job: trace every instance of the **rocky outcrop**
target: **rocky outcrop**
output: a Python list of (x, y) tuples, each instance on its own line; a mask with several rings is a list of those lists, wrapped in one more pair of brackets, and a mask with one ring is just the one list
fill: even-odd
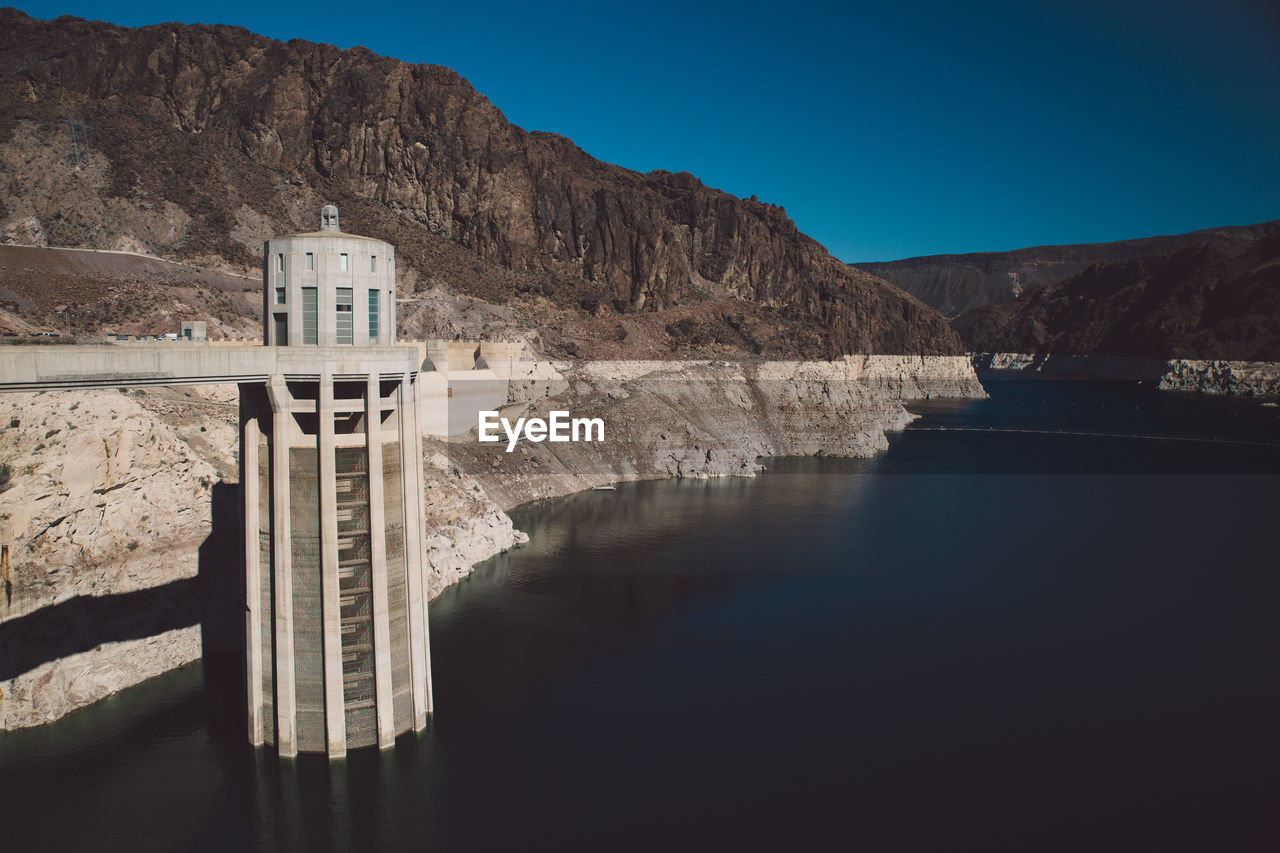
[(12, 529), (11, 593), (0, 605), (6, 622), (51, 603), (98, 594), (107, 589), (114, 593), (133, 592), (196, 573), (195, 550), (208, 532), (215, 467), (195, 452), (176, 430), (145, 409), (137, 395), (112, 391), (68, 391), (49, 393), (11, 393), (0, 398), (0, 452), (12, 473), (8, 489), (1, 494), (4, 522)]
[[(5, 200), (7, 229), (27, 230), (33, 216), (52, 244), (115, 247), (124, 237), (157, 254), (248, 271), (259, 262), (261, 241), (271, 234), (310, 229), (321, 200), (335, 201), (360, 232), (395, 243), (403, 277), (427, 285), (438, 280), (488, 302), (548, 300), (581, 316), (659, 311), (685, 303), (741, 299), (770, 310), (793, 331), (771, 345), (818, 357), (848, 353), (959, 354), (958, 340), (938, 314), (891, 285), (835, 260), (816, 242), (800, 233), (781, 208), (709, 189), (688, 173), (639, 173), (595, 160), (563, 137), (517, 128), (455, 72), (438, 66), (406, 64), (359, 48), (347, 50), (300, 41), (276, 42), (236, 28), (168, 24), (132, 29), (68, 18), (40, 22), (9, 8), (0, 16), (0, 175), (14, 191)], [(88, 156), (75, 176), (59, 163), (63, 116), (69, 109), (91, 125)], [(15, 177), (28, 172), (42, 177), (33, 183)]]
[(974, 365), (978, 369), (997, 370), (1037, 370), (1042, 364), (1045, 359), (1032, 354), (1022, 353), (975, 353), (972, 357)]
[[(126, 688), (190, 663), (202, 657), (202, 645), (199, 625), (173, 629), (133, 640), (105, 643), (88, 650), (43, 663), (33, 669), (0, 683), (4, 696), (0, 709), (0, 729), (9, 730), (32, 727), (53, 721)], [(67, 624), (66, 630), (75, 630), (76, 624)]]
[(429, 597), (433, 599), (445, 589), (471, 572), (474, 565), (515, 545), (528, 541), (528, 536), (515, 529), (510, 519), (482, 488), (476, 479), (468, 476), (439, 449), (440, 443), (434, 441), (434, 451), (425, 458), (424, 469), (426, 473), (425, 506)]
[(857, 381), (886, 391), (900, 400), (913, 400), (939, 398), (984, 398), (986, 394), (977, 378), (967, 357), (947, 357), (943, 356), (917, 357), (873, 355), (869, 356), (849, 356), (835, 363), (832, 368), (840, 373), (840, 381)]
[(1114, 263), (1147, 255), (1168, 254), (1215, 239), (1246, 242), (1280, 232), (1280, 220), (1255, 225), (1212, 228), (1181, 235), (1154, 237), (1106, 243), (1034, 247), (1012, 251), (930, 256), (885, 262), (856, 263), (857, 268), (893, 283), (949, 317), (955, 317), (972, 308), (1000, 305), (1014, 300), (1026, 293), (1073, 276), (1098, 263)]
[(1169, 362), (1159, 381), (1158, 387), (1162, 390), (1186, 391), (1237, 396), (1280, 396), (1280, 362), (1241, 362), (1237, 361), (1176, 359)]
[(148, 677), (196, 659), (201, 653), (200, 549), (209, 536), (217, 468), (193, 450), (176, 429), (146, 410), (136, 396), (113, 391), (79, 391), (42, 394), (6, 394), (0, 401), (0, 458), (11, 471), (7, 489), (0, 493), (0, 533), (9, 552), (9, 577), (0, 605), (0, 728), (16, 728), (50, 720)]

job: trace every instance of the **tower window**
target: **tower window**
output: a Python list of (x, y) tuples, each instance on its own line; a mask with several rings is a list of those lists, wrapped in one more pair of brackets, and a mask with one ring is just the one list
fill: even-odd
[(349, 271), (349, 255), (343, 252), (340, 256), (340, 271)]
[(377, 255), (371, 255), (370, 260), (370, 272), (377, 272)]
[(314, 270), (314, 254), (309, 252), (305, 256), (306, 270)]
[(338, 345), (351, 345), (353, 341), (353, 305), (352, 288), (336, 288), (336, 341)]
[(284, 304), (285, 302), (286, 287), (275, 287), (275, 304)]
[(317, 325), (317, 287), (305, 287), (301, 289), (302, 301), (303, 345), (314, 345), (318, 344)]
[(378, 343), (379, 334), (380, 330), (379, 325), (380, 320), (379, 315), (379, 292), (375, 289), (368, 290), (368, 333), (370, 345)]
[(277, 346), (283, 346), (287, 345), (287, 315), (282, 313), (273, 314), (272, 345)]
[(278, 272), (284, 272), (285, 268), (285, 263), (284, 259), (285, 257), (283, 253), (279, 253), (277, 256), (277, 261), (276, 268)]

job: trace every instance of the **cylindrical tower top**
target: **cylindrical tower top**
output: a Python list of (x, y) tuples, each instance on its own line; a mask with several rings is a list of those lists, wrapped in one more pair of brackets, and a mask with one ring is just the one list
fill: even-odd
[(264, 245), (264, 343), (276, 346), (389, 346), (395, 343), (395, 248), (383, 241), (342, 232), (338, 226), (337, 208), (327, 204), (321, 212), (321, 231), (274, 237)]

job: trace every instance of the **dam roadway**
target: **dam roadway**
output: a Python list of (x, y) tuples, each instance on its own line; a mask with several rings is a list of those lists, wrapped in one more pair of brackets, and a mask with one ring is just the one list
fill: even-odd
[(318, 379), (322, 369), (331, 370), (332, 379), (363, 378), (373, 373), (386, 378), (400, 378), (406, 373), (417, 377), (421, 363), (418, 347), (358, 347), (346, 346), (295, 348), (274, 346), (168, 342), (133, 344), (14, 345), (0, 347), (0, 391), (31, 391), (141, 386), (237, 383), (266, 383), (271, 376), (282, 376), (285, 380)]

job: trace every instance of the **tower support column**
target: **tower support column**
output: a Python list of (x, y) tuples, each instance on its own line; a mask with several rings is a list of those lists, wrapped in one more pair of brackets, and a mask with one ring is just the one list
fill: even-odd
[(291, 397), (283, 376), (277, 374), (270, 377), (267, 384), (267, 393), (272, 412), (272, 433), (270, 437), (273, 583), (275, 642), (274, 651), (277, 729), (276, 741), (279, 754), (283, 757), (293, 757), (297, 755), (296, 704), (294, 653), (293, 588), (290, 522), (289, 455), (293, 416), (290, 410)]
[(260, 428), (258, 419), (261, 414), (258, 389), (251, 385), (241, 385), (239, 391), (240, 446), (239, 460), (243, 516), (244, 558), (246, 599), (245, 619), (246, 641), (246, 673), (248, 732), (251, 745), (260, 747), (265, 742), (264, 723), (262, 716), (263, 701), (262, 678), (262, 633), (263, 603), (261, 599), (260, 531), (259, 452)]
[(378, 745), (381, 749), (394, 744), (395, 731), (392, 678), (392, 664), (386, 555), (386, 534), (381, 425), (382, 400), (379, 374), (373, 373), (367, 377), (366, 396), (366, 435), (368, 456), (370, 545), (375, 666), (375, 688), (377, 700)]
[(425, 554), (422, 533), (423, 518), (421, 452), (421, 434), (419, 430), (417, 388), (410, 373), (406, 371), (402, 376), (398, 392), (397, 414), (399, 419), (406, 568), (408, 598), (407, 603), (410, 638), (410, 657), (415, 731), (426, 727), (427, 715), (431, 712), (430, 667), (426, 606), (427, 599)]
[(336, 486), (333, 375), (327, 370), (321, 374), (317, 405), (318, 427), (318, 475), (320, 510), (320, 558), (323, 636), (323, 665), (325, 720), (327, 751), (330, 758), (345, 757), (347, 749), (338, 555), (337, 494)]

